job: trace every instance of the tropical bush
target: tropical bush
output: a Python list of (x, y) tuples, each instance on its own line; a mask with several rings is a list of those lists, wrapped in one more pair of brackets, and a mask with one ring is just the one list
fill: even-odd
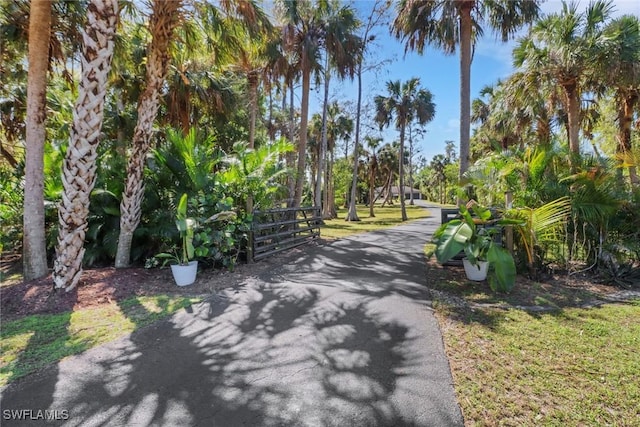
[(251, 149), (244, 143), (235, 143), (232, 153), (226, 154), (216, 147), (215, 138), (193, 129), (183, 135), (181, 131), (168, 129), (165, 138), (153, 152), (147, 171), (148, 182), (141, 226), (136, 231), (132, 256), (137, 260), (145, 259), (147, 266), (159, 265), (153, 256), (159, 252), (173, 252), (177, 246), (178, 236), (171, 218), (167, 218), (167, 207), (174, 207), (180, 194), (187, 194), (189, 202), (189, 211), (196, 222), (193, 241), (195, 258), (205, 265), (217, 267), (233, 268), (240, 256), (244, 253), (252, 218), (251, 212), (247, 211), (249, 200), (251, 209), (266, 209), (273, 206), (274, 201), (282, 197), (284, 188), (279, 182), (279, 177), (286, 171), (278, 161), (282, 154), (292, 150), (292, 146), (284, 141)]

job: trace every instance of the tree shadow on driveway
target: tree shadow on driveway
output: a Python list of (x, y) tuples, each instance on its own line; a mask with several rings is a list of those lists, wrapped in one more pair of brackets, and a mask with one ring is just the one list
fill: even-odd
[[(226, 289), (206, 301), (112, 343), (65, 360), (40, 373), (15, 382), (2, 391), (2, 409), (68, 410), (70, 419), (54, 421), (50, 425), (83, 426), (154, 426), (395, 426), (462, 425), (462, 418), (451, 389), (451, 379), (437, 326), (429, 310), (426, 292), (421, 291), (424, 267), (417, 268), (422, 256), (411, 252), (389, 254), (386, 247), (356, 240), (311, 250), (302, 259), (258, 277), (251, 277), (238, 287)], [(40, 420), (18, 422), (3, 419), (3, 425), (43, 425)]]

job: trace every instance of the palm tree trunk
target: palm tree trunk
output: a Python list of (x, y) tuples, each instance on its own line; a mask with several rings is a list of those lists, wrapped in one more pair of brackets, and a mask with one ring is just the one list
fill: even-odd
[(384, 192), (385, 196), (385, 198), (382, 204), (382, 207), (386, 206), (384, 205), (388, 203), (390, 204), (388, 205), (393, 205), (392, 194), (392, 190), (391, 188), (392, 184), (393, 172), (389, 169), (387, 180), (383, 188), (382, 192)]
[(78, 96), (74, 109), (70, 141), (64, 163), (62, 179), (64, 191), (59, 210), (59, 230), (53, 276), (55, 288), (73, 289), (77, 284), (81, 273), (90, 197), (95, 181), (97, 146), (103, 119), (104, 98), (106, 94), (107, 76), (110, 69), (114, 46), (114, 39), (118, 15), (118, 0), (92, 0), (87, 9), (87, 23), (83, 35), (82, 74), (78, 89)]
[(335, 185), (333, 176), (333, 172), (335, 161), (335, 146), (329, 153), (330, 160), (328, 166), (327, 192), (328, 194), (328, 207), (330, 218), (338, 218), (335, 202)]
[(574, 173), (576, 170), (576, 158), (580, 153), (580, 142), (579, 138), (580, 126), (580, 100), (577, 88), (574, 83), (564, 86), (566, 93), (568, 109), (567, 107), (569, 138), (569, 147), (571, 155), (570, 161), (571, 169)]
[[(325, 53), (326, 56), (325, 61), (325, 65), (324, 98), (322, 116), (322, 133), (318, 156), (318, 163), (315, 187), (315, 206), (322, 207), (322, 187), (323, 182), (322, 178), (324, 174), (325, 166), (325, 161), (327, 149), (327, 112), (328, 108), (329, 86), (330, 77), (329, 62), (329, 55)], [(325, 181), (325, 192), (327, 186)]]
[(405, 128), (403, 125), (400, 129), (400, 136), (399, 159), (399, 180), (398, 193), (400, 201), (401, 209), (401, 217), (402, 221), (408, 220), (406, 212), (405, 200), (404, 189), (404, 148)]
[(46, 99), (47, 77), (51, 20), (51, 1), (33, 1), (30, 7), (29, 27), (27, 101), (25, 150), (25, 167), (23, 213), (23, 279), (27, 281), (45, 276), (47, 272), (47, 259), (45, 230), (44, 189), (44, 148), (46, 136), (45, 122), (46, 118)]
[(376, 161), (374, 156), (371, 161), (369, 177), (369, 217), (375, 217), (374, 211), (374, 207), (375, 199), (374, 201), (375, 193), (375, 178), (376, 170), (375, 163)]
[(322, 204), (321, 215), (322, 219), (331, 219), (329, 208), (329, 169), (327, 163), (327, 167), (323, 176), (323, 179), (325, 183), (325, 190), (322, 194)]
[(268, 124), (268, 132), (269, 140), (271, 144), (275, 143), (275, 128), (273, 122), (273, 111), (274, 107), (273, 94), (273, 89), (271, 79), (269, 79), (269, 86), (268, 93), (269, 97), (268, 118), (267, 122)]
[(249, 126), (249, 148), (253, 149), (255, 145), (255, 133), (257, 112), (258, 106), (257, 108), (258, 89), (259, 81), (257, 72), (250, 72), (247, 77), (248, 82), (249, 98), (250, 115)]
[[(287, 176), (287, 186), (289, 190), (289, 199), (287, 205), (292, 208), (295, 204), (295, 192), (296, 184), (295, 175), (293, 174), (295, 162), (295, 155), (292, 151), (286, 154), (286, 162), (289, 172)], [(295, 138), (295, 124), (294, 117), (295, 119), (294, 98), (294, 88), (293, 81), (291, 81), (289, 87), (290, 104), (289, 105), (289, 140), (291, 144), (294, 144)]]
[(472, 26), (471, 11), (475, 2), (474, 0), (465, 0), (460, 7), (460, 111), (460, 157), (459, 178), (461, 182), (464, 174), (468, 169), (470, 164), (470, 123), (471, 111), (470, 88), (471, 58), (471, 44)]
[(410, 125), (409, 130), (409, 178), (410, 196), (410, 200), (409, 204), (414, 205), (413, 185), (412, 162), (413, 151), (412, 134), (412, 130)]
[(294, 200), (294, 207), (300, 207), (303, 195), (305, 176), (306, 158), (307, 134), (310, 82), (311, 71), (307, 68), (302, 71), (302, 88), (301, 111), (297, 165), (296, 182)]
[(178, 11), (182, 4), (181, 0), (173, 1), (155, 0), (153, 4), (153, 13), (150, 19), (150, 26), (152, 39), (147, 60), (146, 77), (146, 87), (141, 96), (138, 107), (138, 119), (132, 141), (132, 152), (128, 160), (127, 175), (120, 208), (121, 215), (120, 222), (120, 231), (115, 264), (115, 268), (123, 268), (128, 266), (130, 262), (131, 245), (134, 233), (140, 221), (144, 187), (143, 175), (146, 158), (150, 148), (153, 124), (158, 111), (160, 91), (164, 83), (167, 72), (169, 60), (169, 45), (173, 36), (174, 30), (178, 23)]
[[(359, 146), (360, 124), (362, 89), (362, 60), (360, 60), (358, 64), (357, 76), (358, 80), (358, 91), (356, 111), (356, 123), (355, 134), (353, 167), (351, 187), (350, 192), (349, 209), (345, 220), (348, 221), (361, 221), (360, 220), (357, 214), (356, 205), (356, 197), (358, 174), (358, 152)], [(372, 197), (370, 197), (370, 217), (374, 217), (373, 210)]]
[[(631, 140), (631, 127), (633, 119), (633, 115), (634, 107), (639, 97), (638, 92), (633, 92), (626, 96), (620, 95), (617, 97), (621, 99), (621, 107), (618, 114), (619, 128), (618, 142), (617, 151), (620, 157), (620, 162), (624, 163), (627, 157), (631, 152), (632, 147)], [(628, 167), (629, 177), (632, 188), (636, 186), (640, 183), (636, 170), (635, 162), (630, 161)]]
[(375, 189), (374, 184), (370, 182), (369, 195), (369, 217), (371, 217), (371, 218), (375, 217), (374, 210), (374, 205), (375, 199), (374, 201), (375, 193)]

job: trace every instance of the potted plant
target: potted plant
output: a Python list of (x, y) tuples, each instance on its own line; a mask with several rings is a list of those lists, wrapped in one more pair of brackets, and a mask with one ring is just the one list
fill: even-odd
[(435, 252), (438, 262), (445, 263), (462, 251), (466, 254), (463, 263), (468, 280), (481, 281), (488, 277), (491, 290), (509, 292), (515, 284), (516, 270), (514, 259), (510, 253), (493, 239), (498, 226), (518, 224), (518, 221), (509, 219), (491, 220), (491, 211), (487, 208), (471, 202), (468, 206), (461, 206), (459, 211), (460, 217), (441, 225), (434, 234)]
[(193, 259), (195, 250), (193, 245), (194, 231), (196, 223), (194, 219), (187, 217), (187, 194), (183, 194), (177, 207), (176, 218), (175, 222), (181, 238), (182, 247), (179, 251), (179, 256), (177, 253), (173, 254), (167, 253), (158, 254), (156, 257), (165, 259), (165, 263), (173, 261), (171, 265), (172, 273), (175, 281), (178, 286), (185, 286), (190, 285), (195, 282), (197, 271), (198, 261)]

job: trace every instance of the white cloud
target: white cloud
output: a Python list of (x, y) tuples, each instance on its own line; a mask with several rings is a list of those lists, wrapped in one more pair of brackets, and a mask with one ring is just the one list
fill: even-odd
[[(513, 72), (512, 55), (512, 51), (516, 47), (518, 38), (525, 36), (528, 30), (526, 27), (520, 30), (513, 39), (505, 43), (501, 42), (490, 30), (485, 31), (484, 37), (478, 41), (475, 50), (475, 54), (495, 60), (503, 65), (503, 70), (495, 70), (500, 77), (509, 75)], [(611, 17), (614, 18), (627, 14), (640, 16), (640, 1), (636, 0), (613, 0), (614, 10)], [(550, 0), (541, 4), (541, 9), (542, 15), (558, 13), (562, 10), (562, 1), (558, 0)], [(577, 1), (578, 10), (584, 10), (589, 5), (587, 0)]]
[(447, 121), (447, 126), (446, 130), (449, 131), (459, 130), (460, 126), (460, 122), (459, 118), (452, 118)]

